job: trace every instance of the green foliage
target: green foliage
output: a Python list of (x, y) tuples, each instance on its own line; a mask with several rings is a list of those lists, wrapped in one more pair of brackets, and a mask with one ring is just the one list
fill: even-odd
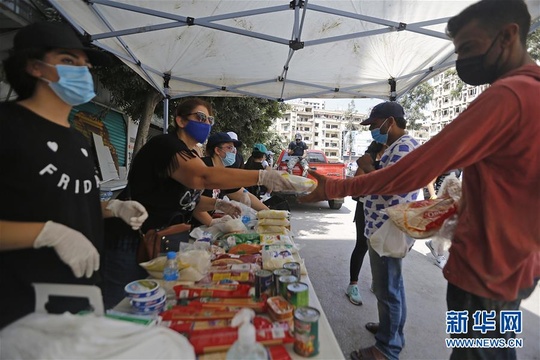
[(400, 98), (398, 102), (403, 106), (406, 115), (406, 119), (408, 122), (408, 128), (414, 130), (419, 130), (422, 124), (427, 118), (424, 112), (425, 109), (432, 99), (434, 94), (434, 89), (428, 82), (424, 82), (408, 92)]
[[(274, 119), (282, 116), (282, 112), (285, 108), (285, 104), (273, 100), (251, 97), (208, 97), (204, 99), (212, 104), (216, 121), (211, 133), (233, 131), (237, 133), (238, 137), (244, 144), (242, 149), (245, 156), (250, 155), (253, 144), (258, 143), (263, 143), (270, 150), (280, 150), (282, 141), (276, 134), (269, 131)], [(170, 108), (172, 114), (176, 104), (186, 99), (177, 99), (171, 103)]]
[(445, 72), (446, 77), (452, 77), (457, 80), (457, 85), (450, 91), (450, 95), (452, 99), (459, 99), (461, 96), (463, 90), (466, 85), (457, 75), (457, 71), (453, 68), (446, 71)]
[(528, 51), (534, 59), (538, 62), (540, 62), (540, 28), (539, 28), (529, 35), (527, 39), (527, 45)]
[(144, 80), (130, 68), (124, 64), (117, 58), (113, 58), (114, 66), (104, 67), (97, 67), (92, 71), (98, 78), (101, 84), (110, 91), (113, 104), (117, 106), (126, 113), (137, 123), (141, 120), (141, 117), (144, 112), (145, 102), (148, 96), (153, 97), (159, 94), (149, 83)]

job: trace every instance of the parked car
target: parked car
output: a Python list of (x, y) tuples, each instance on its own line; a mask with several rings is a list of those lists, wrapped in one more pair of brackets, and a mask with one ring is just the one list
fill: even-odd
[[(338, 162), (329, 162), (323, 151), (319, 150), (307, 150), (307, 159), (310, 169), (318, 172), (323, 175), (331, 177), (336, 177), (342, 179), (345, 177), (345, 164)], [(287, 171), (287, 164), (290, 158), (286, 150), (283, 150), (276, 162), (277, 166), (277, 170)], [(341, 208), (344, 201), (345, 200), (342, 198), (328, 200), (329, 207), (336, 210)], [(301, 177), (302, 169), (299, 161), (293, 170), (293, 174)], [(273, 192), (273, 194), (278, 194), (286, 197), (292, 200), (294, 197), (292, 193), (282, 192)], [(309, 174), (308, 177), (312, 178)]]

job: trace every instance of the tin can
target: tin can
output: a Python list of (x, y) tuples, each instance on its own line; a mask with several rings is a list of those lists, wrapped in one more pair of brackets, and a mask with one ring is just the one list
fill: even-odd
[(287, 295), (286, 299), (293, 305), (295, 309), (301, 307), (305, 307), (309, 306), (309, 288), (307, 284), (298, 282), (287, 285)]
[(298, 278), (295, 276), (291, 275), (287, 275), (285, 276), (280, 276), (278, 281), (278, 285), (279, 293), (276, 295), (280, 295), (286, 299), (287, 299), (287, 286), (290, 284), (298, 282)]
[(311, 357), (315, 356), (319, 353), (318, 322), (320, 315), (320, 311), (312, 307), (299, 307), (294, 312), (294, 337), (295, 339), (293, 348), (296, 353), (304, 357)]
[(268, 270), (261, 270), (263, 269), (255, 271), (255, 295), (257, 299), (262, 299), (263, 294), (267, 294), (269, 297), (273, 295), (274, 286), (273, 281), (273, 273)]
[(274, 291), (274, 295), (280, 295), (279, 284), (279, 278), (282, 276), (286, 276), (291, 275), (291, 271), (287, 269), (281, 268), (273, 271), (274, 279), (274, 285), (275, 287)]
[(296, 276), (300, 281), (301, 276), (300, 263), (296, 262), (288, 262), (283, 265), (283, 268), (286, 269), (290, 270), (293, 276)]

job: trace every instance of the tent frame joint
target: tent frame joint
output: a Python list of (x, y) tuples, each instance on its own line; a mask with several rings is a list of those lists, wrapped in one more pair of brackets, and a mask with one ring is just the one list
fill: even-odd
[(299, 0), (301, 1), (295, 0), (291, 0), (289, 4), (289, 8), (294, 10), (294, 8), (295, 10), (298, 3), (298, 8), (303, 8), (305, 4), (304, 0)]
[(190, 26), (194, 25), (195, 23), (195, 18), (191, 17), (187, 17), (186, 20), (187, 25)]
[(289, 46), (291, 49), (297, 51), (295, 50), (303, 49), (304, 47), (304, 42), (300, 41), (297, 39), (293, 40), (290, 40), (289, 42)]

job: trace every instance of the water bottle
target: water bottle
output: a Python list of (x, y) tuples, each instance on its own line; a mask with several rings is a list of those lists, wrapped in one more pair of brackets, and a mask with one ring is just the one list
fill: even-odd
[(167, 253), (167, 260), (163, 272), (164, 288), (165, 288), (167, 300), (166, 301), (166, 309), (168, 309), (175, 305), (176, 305), (176, 295), (173, 288), (179, 278), (179, 274), (178, 263), (176, 257), (176, 252), (172, 251)]

